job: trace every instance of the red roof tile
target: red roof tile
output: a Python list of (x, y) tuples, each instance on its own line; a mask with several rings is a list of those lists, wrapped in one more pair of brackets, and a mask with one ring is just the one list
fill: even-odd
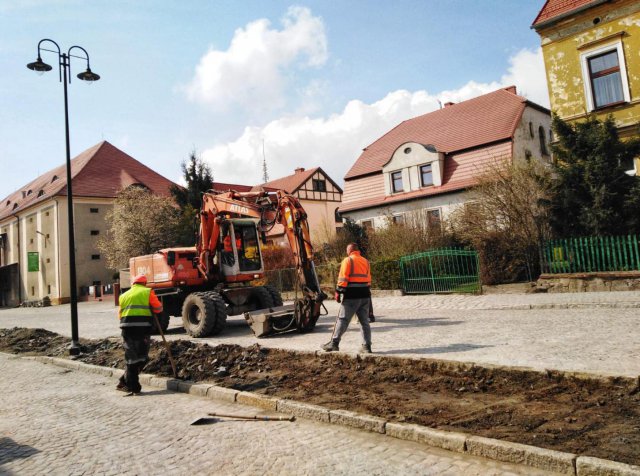
[(449, 153), (483, 145), (511, 138), (528, 101), (523, 97), (516, 94), (514, 87), (508, 87), (402, 122), (366, 148), (345, 176), (345, 180), (377, 172), (389, 161), (394, 151), (401, 145), (407, 142), (415, 142), (434, 145), (439, 152)]
[[(71, 172), (74, 197), (91, 197), (114, 198), (121, 189), (136, 183), (143, 184), (155, 194), (166, 196), (170, 196), (169, 187), (175, 184), (125, 153), (108, 142), (104, 141), (86, 150), (71, 160)], [(0, 220), (54, 196), (67, 196), (66, 165), (62, 165), (40, 176), (17, 191), (0, 201)]]
[(289, 193), (293, 193), (300, 187), (315, 173), (321, 168), (317, 167), (306, 171), (303, 168), (297, 169), (294, 174), (270, 181), (261, 185), (264, 187), (269, 187), (275, 189), (285, 190)]
[(247, 185), (237, 184), (218, 182), (212, 182), (211, 189), (218, 192), (225, 192), (233, 190), (239, 192), (247, 192), (251, 190), (253, 186)]
[(534, 21), (532, 25), (534, 27), (543, 23), (545, 23), (556, 18), (572, 12), (578, 9), (582, 9), (591, 6), (596, 6), (608, 0), (547, 0)]

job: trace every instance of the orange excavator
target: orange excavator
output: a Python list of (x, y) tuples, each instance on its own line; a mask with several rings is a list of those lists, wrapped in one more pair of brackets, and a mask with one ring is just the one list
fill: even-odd
[[(218, 334), (223, 330), (228, 316), (243, 314), (257, 337), (293, 330), (308, 332), (314, 329), (327, 295), (322, 292), (313, 262), (314, 254), (310, 239), (307, 215), (297, 198), (281, 190), (269, 193), (261, 189), (253, 192), (207, 192), (203, 196), (196, 247), (162, 249), (153, 254), (131, 258), (129, 272), (134, 275), (143, 274), (147, 275), (147, 286), (153, 288), (163, 303), (164, 312), (160, 319), (160, 326), (165, 330), (168, 325), (170, 315), (182, 316), (184, 329), (193, 337), (203, 337)], [(261, 243), (266, 242), (266, 233), (278, 224), (282, 225), (293, 254), (296, 270), (296, 280), (302, 295), (291, 305), (284, 306), (280, 293), (272, 286), (253, 285), (254, 281), (264, 277)]]

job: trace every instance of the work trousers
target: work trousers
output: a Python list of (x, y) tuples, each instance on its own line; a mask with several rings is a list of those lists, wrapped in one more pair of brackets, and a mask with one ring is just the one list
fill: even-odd
[(334, 328), (332, 339), (338, 345), (343, 335), (347, 330), (350, 322), (355, 313), (360, 323), (362, 338), (365, 345), (371, 346), (371, 330), (369, 320), (370, 298), (344, 299), (340, 307)]
[(136, 393), (140, 392), (141, 388), (139, 381), (139, 374), (149, 360), (148, 355), (150, 347), (151, 337), (150, 339), (151, 327), (131, 327), (127, 328), (122, 328), (123, 343), (125, 351), (125, 358), (126, 366), (124, 375), (120, 379), (120, 383), (125, 385), (131, 391)]

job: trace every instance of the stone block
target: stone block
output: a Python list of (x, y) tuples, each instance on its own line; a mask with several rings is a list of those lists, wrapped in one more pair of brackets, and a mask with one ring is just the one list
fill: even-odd
[(236, 402), (236, 397), (239, 392), (235, 390), (223, 387), (213, 385), (208, 388), (206, 396), (211, 399), (224, 401), (229, 402)]
[(467, 435), (460, 433), (434, 429), (412, 424), (392, 423), (387, 421), (385, 433), (390, 436), (401, 439), (423, 443), (427, 445), (461, 453), (465, 451)]
[(330, 422), (329, 410), (321, 406), (307, 404), (291, 400), (279, 400), (277, 407), (278, 412), (285, 413), (289, 413), (298, 417), (317, 421), (326, 422)]
[(139, 380), (141, 384), (141, 385), (145, 385), (150, 386), (151, 384), (151, 379), (155, 377), (154, 375), (150, 374), (142, 373), (144, 374), (139, 374)]
[(178, 391), (178, 386), (181, 381), (165, 377), (161, 377), (153, 376), (150, 381), (150, 385), (155, 387), (172, 391)]
[(333, 423), (379, 433), (385, 433), (386, 420), (381, 418), (368, 415), (358, 414), (358, 413), (345, 410), (329, 410), (329, 421)]
[(277, 406), (277, 399), (265, 395), (248, 392), (239, 392), (236, 396), (236, 402), (247, 405), (253, 406), (267, 410), (275, 411)]
[(576, 455), (532, 446), (487, 438), (481, 437), (471, 436), (466, 439), (466, 451), (471, 454), (505, 462), (520, 464), (558, 473), (570, 475), (574, 475)]
[(592, 457), (579, 456), (576, 461), (576, 476), (636, 476), (640, 475), (640, 466), (630, 465), (613, 461)]
[(60, 358), (52, 358), (52, 363), (58, 366), (69, 369), (75, 370), (79, 370), (81, 362)]
[(210, 384), (198, 384), (191, 382), (183, 381), (178, 382), (178, 392), (186, 393), (199, 396), (206, 397), (207, 391), (211, 386)]
[(81, 363), (79, 369), (85, 372), (110, 377), (112, 376), (112, 369), (105, 367), (89, 364)]

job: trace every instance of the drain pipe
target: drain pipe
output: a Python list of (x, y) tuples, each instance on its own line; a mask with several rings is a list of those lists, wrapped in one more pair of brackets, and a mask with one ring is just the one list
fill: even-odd
[(18, 261), (18, 296), (19, 304), (22, 304), (22, 300), (21, 271), (21, 250), (20, 243), (21, 245), (20, 232), (20, 219), (17, 214), (13, 214), (17, 221), (17, 232), (18, 258), (17, 263)]

